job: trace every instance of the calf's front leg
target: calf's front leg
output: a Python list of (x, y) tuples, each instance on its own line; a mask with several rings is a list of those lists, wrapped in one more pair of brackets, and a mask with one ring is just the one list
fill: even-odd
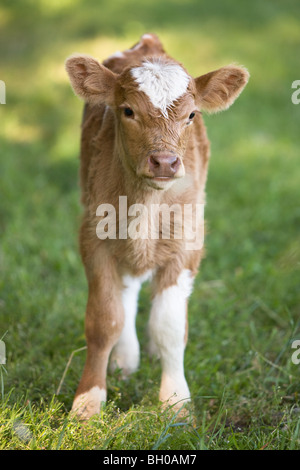
[(82, 377), (75, 395), (72, 410), (80, 419), (87, 419), (100, 412), (101, 402), (106, 401), (106, 377), (108, 360), (112, 349), (118, 340), (123, 327), (124, 316), (120, 290), (115, 274), (108, 266), (101, 266), (101, 275), (98, 272), (91, 275), (89, 281), (89, 293), (86, 312), (85, 329), (87, 344), (87, 357)]
[(184, 371), (184, 353), (186, 340), (187, 318), (187, 299), (191, 292), (192, 288), (193, 279), (189, 270), (185, 269), (179, 275), (175, 284), (161, 290), (158, 284), (156, 293), (153, 300), (149, 324), (150, 339), (154, 344), (161, 360), (162, 370), (161, 382), (159, 396), (160, 400), (166, 404), (173, 405), (175, 410), (180, 409), (184, 403), (190, 401), (190, 395), (189, 388), (186, 381)]

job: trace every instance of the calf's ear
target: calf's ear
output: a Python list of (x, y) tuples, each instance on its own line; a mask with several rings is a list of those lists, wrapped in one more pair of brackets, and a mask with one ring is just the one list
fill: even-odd
[(84, 55), (73, 55), (66, 60), (65, 66), (73, 89), (76, 94), (85, 101), (91, 104), (95, 104), (104, 103), (109, 105), (113, 105), (114, 99), (114, 93), (117, 76), (111, 71), (90, 56)]
[(247, 83), (249, 78), (249, 74), (247, 70), (240, 66), (229, 65), (201, 76), (195, 79), (195, 82), (197, 93), (196, 101), (201, 110), (212, 113), (224, 110), (230, 107), (242, 91)]

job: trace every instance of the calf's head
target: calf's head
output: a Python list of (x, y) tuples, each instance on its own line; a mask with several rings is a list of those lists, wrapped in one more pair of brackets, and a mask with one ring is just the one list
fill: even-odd
[(199, 111), (214, 112), (221, 111), (228, 108), (238, 96), (248, 81), (249, 74), (244, 68), (230, 65), (193, 79), (180, 64), (164, 55), (145, 59), (135, 65), (126, 68), (119, 74), (114, 73), (92, 57), (81, 55), (73, 55), (66, 62), (66, 67), (74, 92), (91, 105), (103, 104), (111, 108), (115, 116), (116, 130), (116, 149), (125, 167), (148, 186), (157, 189), (167, 189), (177, 179), (185, 175), (185, 154), (191, 129)]

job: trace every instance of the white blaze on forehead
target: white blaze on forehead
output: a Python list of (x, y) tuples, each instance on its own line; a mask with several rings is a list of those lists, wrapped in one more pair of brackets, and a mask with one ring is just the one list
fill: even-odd
[(132, 75), (138, 84), (139, 86), (139, 90), (144, 92), (148, 96), (154, 107), (159, 108), (164, 116), (168, 117), (167, 109), (179, 98), (186, 92), (190, 79), (190, 78), (184, 70), (179, 64), (171, 63), (166, 63), (158, 59), (151, 61), (144, 61), (142, 66), (136, 67), (131, 70)]

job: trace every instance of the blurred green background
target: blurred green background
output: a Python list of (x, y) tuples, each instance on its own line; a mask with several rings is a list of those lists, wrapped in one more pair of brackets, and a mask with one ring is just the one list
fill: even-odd
[[(248, 427), (267, 414), (270, 423), (286, 401), (280, 397), (289, 397), (289, 406), (296, 406), (299, 392), (299, 367), (291, 362), (291, 342), (300, 338), (299, 322), (300, 300), (300, 190), (299, 137), (300, 106), (292, 103), (292, 82), (300, 78), (300, 3), (296, 0), (226, 0), (110, 0), (2, 0), (0, 6), (0, 79), (6, 83), (6, 105), (0, 105), (0, 339), (4, 334), (7, 350), (7, 371), (4, 375), (4, 391), (14, 403), (26, 396), (31, 400), (50, 399), (56, 389), (70, 353), (84, 345), (83, 320), (86, 298), (86, 283), (77, 248), (77, 235), (81, 211), (79, 202), (78, 161), (82, 103), (73, 95), (64, 68), (65, 58), (76, 51), (92, 55), (102, 61), (115, 51), (130, 48), (145, 31), (158, 34), (169, 54), (184, 64), (192, 76), (196, 76), (230, 63), (237, 63), (247, 67), (251, 76), (249, 83), (237, 102), (227, 112), (205, 117), (212, 151), (207, 190), (206, 218), (208, 225), (206, 252), (190, 303), (190, 340), (186, 354), (187, 377), (195, 397), (222, 394), (226, 385), (232, 405), (232, 422), (239, 414)], [(120, 392), (118, 377), (111, 377), (109, 396), (123, 409), (141, 401), (146, 390), (155, 401), (159, 379), (159, 365), (152, 378), (153, 367), (144, 357), (141, 370), (127, 390)], [(84, 357), (79, 355), (68, 374), (60, 399), (68, 410), (81, 373)], [(139, 334), (144, 345), (150, 294), (145, 286), (140, 301)], [(202, 409), (202, 401), (196, 398), (197, 409)], [(281, 387), (280, 395), (274, 393), (275, 387)]]

